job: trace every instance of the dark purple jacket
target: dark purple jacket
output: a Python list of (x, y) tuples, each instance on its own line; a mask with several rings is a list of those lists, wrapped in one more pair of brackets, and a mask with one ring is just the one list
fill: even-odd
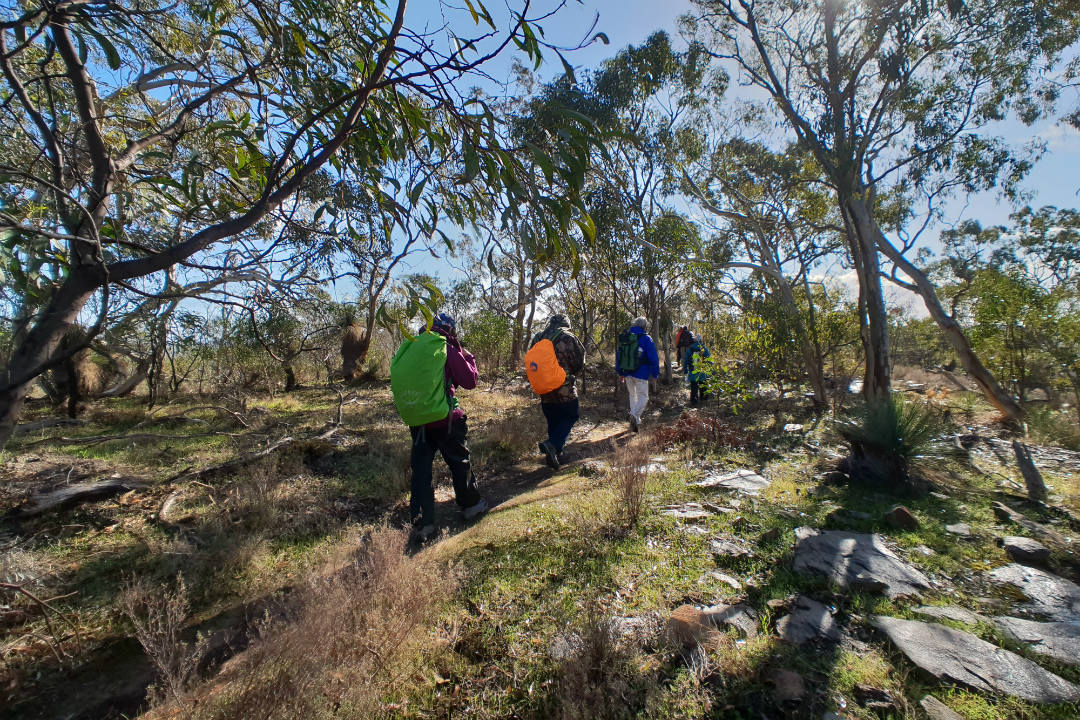
[(447, 358), (445, 370), (447, 381), (448, 393), (452, 410), (447, 418), (427, 424), (427, 428), (440, 428), (445, 427), (452, 421), (458, 421), (465, 417), (464, 411), (458, 406), (454, 396), (456, 387), (461, 387), (465, 389), (472, 389), (476, 387), (478, 379), (478, 372), (474, 356), (462, 347), (458, 339), (441, 326), (436, 326), (432, 329), (447, 339)]

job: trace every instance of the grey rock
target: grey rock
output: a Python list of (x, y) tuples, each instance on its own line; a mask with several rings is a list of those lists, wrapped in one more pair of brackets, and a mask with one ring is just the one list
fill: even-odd
[(730, 586), (735, 590), (739, 590), (742, 586), (739, 580), (730, 575), (717, 571), (711, 571), (707, 574), (713, 578)]
[(995, 626), (1004, 634), (1014, 640), (1028, 644), (1031, 651), (1071, 665), (1080, 665), (1080, 619), (1067, 622), (1041, 622), (1011, 617), (1000, 616), (992, 618)]
[(802, 700), (806, 693), (805, 681), (799, 673), (786, 669), (778, 669), (771, 672), (768, 679), (774, 685), (774, 699), (777, 705), (782, 707), (786, 705), (797, 703)]
[(963, 537), (971, 537), (971, 530), (970, 525), (963, 523), (957, 523), (944, 526), (946, 531), (946, 532)]
[(1013, 563), (996, 569), (989, 573), (990, 578), (996, 582), (1011, 585), (1019, 590), (1032, 601), (1023, 609), (1059, 621), (1070, 621), (1080, 617), (1080, 587), (1070, 581), (1039, 569)]
[(864, 587), (873, 582), (880, 583), (883, 591), (891, 599), (901, 596), (913, 596), (931, 587), (930, 580), (887, 548), (879, 535), (841, 531), (821, 531), (811, 528), (801, 527), (795, 529), (796, 539), (794, 569), (798, 572), (822, 575), (832, 582), (843, 587), (857, 586)]
[(1035, 540), (1029, 538), (1016, 536), (1007, 536), (1000, 539), (1001, 545), (1008, 556), (1017, 563), (1028, 564), (1040, 564), (1049, 559), (1050, 551), (1047, 547)]
[(947, 619), (964, 624), (973, 625), (977, 624), (982, 618), (977, 614), (969, 610), (955, 606), (922, 606), (912, 610), (917, 614), (928, 617), (940, 619)]
[(664, 509), (661, 514), (679, 519), (692, 521), (706, 519), (714, 514), (697, 503), (688, 503), (680, 506), (671, 506)]
[(756, 615), (747, 605), (739, 604), (731, 606), (721, 604), (705, 608), (703, 612), (708, 620), (717, 627), (727, 627), (737, 629), (745, 638), (753, 638), (757, 636), (759, 631), (759, 625)]
[(796, 645), (803, 645), (818, 641), (840, 641), (842, 633), (828, 608), (823, 604), (809, 597), (801, 595), (794, 600), (792, 612), (777, 622), (777, 632), (784, 641)]
[(933, 498), (943, 501), (950, 499), (950, 496), (946, 494), (934, 491), (933, 491), (928, 494)]
[(930, 720), (964, 720), (964, 718), (935, 697), (928, 695), (921, 700), (919, 704)]
[(1080, 700), (1080, 688), (1020, 656), (991, 644), (971, 634), (941, 625), (875, 615), (873, 622), (909, 660), (921, 669), (940, 680), (961, 684), (982, 692), (991, 692), (1011, 695), (1035, 703), (1056, 703)]
[(710, 550), (716, 556), (722, 558), (737, 558), (750, 556), (752, 553), (749, 549), (737, 542), (729, 539), (718, 538), (710, 541)]
[(752, 496), (769, 486), (769, 481), (757, 473), (746, 469), (741, 469), (733, 472), (710, 475), (703, 480), (692, 484), (698, 487), (709, 488), (722, 488), (739, 491)]

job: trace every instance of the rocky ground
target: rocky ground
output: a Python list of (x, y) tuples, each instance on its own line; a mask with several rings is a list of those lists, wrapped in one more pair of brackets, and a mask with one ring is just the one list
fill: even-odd
[[(466, 394), (478, 473), (494, 509), (477, 524), (460, 519), (444, 472), (437, 493), (443, 534), (412, 557), (454, 582), (422, 634), (428, 639), (400, 672), (390, 673), (361, 717), (1071, 718), (1080, 716), (1080, 563), (1075, 555), (1080, 455), (1051, 445), (1032, 449), (1053, 493), (1047, 505), (1026, 502), (1008, 444), (993, 427), (971, 422), (957, 431), (968, 458), (920, 469), (934, 489), (914, 499), (851, 485), (834, 470), (843, 453), (827, 423), (794, 406), (717, 419), (710, 410), (684, 412), (681, 395), (659, 396), (637, 436), (600, 400), (587, 398), (563, 468), (551, 472), (534, 448), (543, 423), (531, 398), (497, 390)], [(191, 591), (187, 635), (208, 635), (198, 666), (207, 684), (188, 688), (196, 698), (247, 644), (253, 619), (287, 611), (291, 589), (325, 572), (330, 554), (355, 546), (365, 527), (404, 522), (406, 451), (383, 392), (344, 407), (344, 426), (326, 434), (341, 398), (323, 391), (290, 408), (267, 404), (266, 415), (246, 428), (211, 410), (200, 416), (213, 429), (240, 436), (225, 448), (204, 444), (205, 425), (186, 428), (187, 439), (56, 443), (25, 448), (7, 460), (4, 572), (56, 611), (23, 596), (5, 595), (0, 610), (6, 703), (0, 715), (14, 717), (108, 717), (138, 710), (156, 671), (119, 608), (119, 586), (137, 580), (166, 584), (181, 571)], [(202, 473), (238, 457), (254, 457), (288, 436), (299, 442), (282, 458)], [(99, 438), (116, 427), (45, 430), (40, 436)], [(645, 481), (642, 505), (632, 501), (636, 481)]]

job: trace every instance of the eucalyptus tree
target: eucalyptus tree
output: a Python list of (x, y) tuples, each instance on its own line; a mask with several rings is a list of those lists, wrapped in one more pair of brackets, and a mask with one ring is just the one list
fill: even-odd
[[(685, 186), (701, 207), (720, 221), (721, 240), (728, 243), (731, 250), (717, 261), (717, 267), (747, 270), (760, 275), (785, 315), (785, 326), (794, 337), (814, 395), (814, 404), (820, 408), (827, 404), (822, 346), (817, 332), (812, 275), (826, 257), (835, 255), (842, 246), (842, 229), (816, 163), (797, 147), (777, 154), (761, 144), (736, 138), (728, 141), (712, 142), (700, 161), (683, 170)], [(806, 311), (796, 297), (800, 294)]]
[[(919, 294), (969, 373), (995, 405), (1012, 418), (1020, 418), (1023, 411), (979, 360), (960, 324), (943, 309), (932, 282), (911, 254), (919, 247), (920, 230), (934, 218), (940, 200), (952, 192), (986, 189), (1002, 183), (1008, 191), (1031, 165), (999, 140), (979, 133), (1015, 108), (1026, 121), (1038, 117), (1052, 97), (1038, 80), (1059, 61), (1062, 50), (1076, 40), (1080, 9), (1076, 0), (1040, 0), (1018, 3), (1007, 0), (876, 0), (870, 3), (827, 0), (694, 0), (694, 13), (686, 19), (686, 29), (717, 58), (735, 68), (741, 82), (765, 93), (767, 103), (777, 112), (796, 139), (814, 156), (835, 192), (847, 231), (848, 249), (859, 278), (861, 319), (867, 363), (865, 393), (869, 400), (886, 398), (890, 383), (889, 345), (881, 273)], [(919, 219), (912, 213), (915, 198), (929, 206)], [(887, 201), (903, 197), (902, 212), (889, 211)]]
[[(0, 154), (2, 266), (30, 301), (19, 316), (12, 351), (0, 378), (0, 444), (10, 435), (32, 380), (64, 359), (57, 347), (70, 326), (84, 319), (91, 339), (107, 324), (111, 299), (120, 288), (138, 290), (171, 267), (201, 268), (211, 277), (226, 269), (244, 240), (254, 252), (274, 242), (274, 229), (284, 222), (325, 229), (329, 221), (314, 203), (290, 203), (316, 173), (351, 167), (369, 195), (383, 197), (384, 167), (411, 158), (484, 180), (514, 198), (511, 214), (544, 200), (562, 212), (535, 216), (537, 241), (548, 244), (584, 213), (573, 191), (549, 196), (500, 144), (496, 115), (459, 87), (497, 57), (516, 48), (538, 62), (547, 46), (540, 25), (559, 5), (538, 9), (528, 0), (508, 9), (498, 21), (479, 1), (459, 10), (444, 7), (447, 24), (436, 31), (407, 23), (406, 0), (385, 5), (377, 0), (276, 3), (199, 0), (177, 4), (153, 0), (132, 5), (80, 1), (30, 2), (9, 6), (0, 22), (0, 70), (4, 85), (0, 127), (8, 140)], [(464, 185), (438, 199), (461, 226), (476, 212), (475, 200)], [(407, 191), (415, 202), (427, 191), (423, 179)], [(581, 134), (560, 143), (558, 149), (572, 154)]]

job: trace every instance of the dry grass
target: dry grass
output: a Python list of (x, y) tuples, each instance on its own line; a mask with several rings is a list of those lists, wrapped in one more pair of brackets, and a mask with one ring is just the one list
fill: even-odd
[(174, 589), (164, 585), (155, 590), (143, 585), (129, 585), (119, 599), (120, 610), (132, 624), (135, 636), (157, 671), (159, 681), (148, 690), (148, 699), (153, 704), (171, 703), (180, 708), (185, 716), (191, 715), (187, 699), (199, 659), (205, 648), (205, 640), (200, 638), (193, 642), (184, 641), (183, 632), (190, 610), (187, 590), (182, 575), (178, 574)]
[(354, 718), (380, 716), (383, 701), (401, 686), (423, 656), (423, 647), (432, 641), (429, 629), (437, 621), (441, 602), (453, 593), (454, 581), (449, 572), (426, 560), (404, 556), (407, 533), (385, 527), (374, 530), (364, 539), (355, 555), (331, 576), (312, 579), (290, 614), (282, 620), (264, 623), (250, 649), (231, 662), (214, 686), (195, 691), (203, 697), (194, 707), (196, 717), (222, 719), (263, 718), (340, 717)]
[(589, 608), (584, 622), (569, 637), (573, 638), (571, 653), (561, 661), (557, 674), (557, 693), (560, 717), (564, 720), (602, 720), (633, 717), (642, 705), (648, 683), (643, 682), (635, 663), (635, 651), (625, 643), (619, 643), (610, 621), (593, 602)]
[(619, 519), (624, 527), (633, 528), (637, 526), (641, 518), (645, 500), (645, 489), (648, 476), (648, 469), (650, 450), (648, 442), (644, 438), (639, 438), (616, 450), (610, 475), (614, 481), (618, 496)]

